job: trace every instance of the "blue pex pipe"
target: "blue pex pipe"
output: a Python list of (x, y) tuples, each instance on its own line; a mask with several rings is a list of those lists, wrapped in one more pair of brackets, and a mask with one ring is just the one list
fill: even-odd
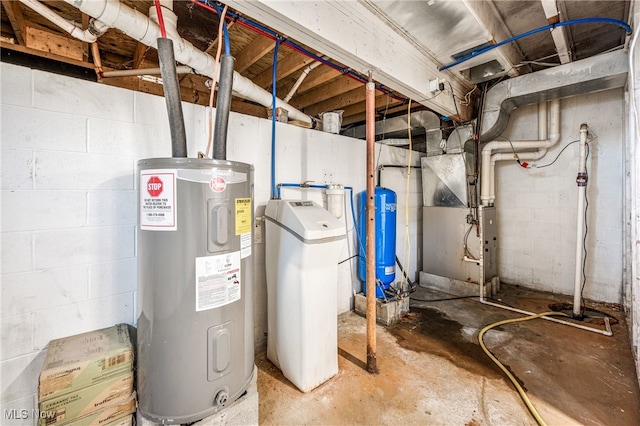
[(272, 78), (272, 131), (271, 154), (271, 184), (272, 188), (271, 193), (271, 198), (275, 198), (278, 193), (277, 198), (279, 198), (279, 191), (276, 191), (276, 112), (276, 93), (277, 71), (277, 62), (280, 39), (276, 39), (274, 51), (274, 56)]
[(487, 52), (517, 40), (534, 34), (540, 32), (553, 29), (559, 27), (588, 23), (605, 23), (617, 25), (625, 29), (626, 34), (630, 35), (632, 31), (631, 27), (623, 21), (611, 18), (605, 18), (596, 17), (592, 18), (587, 18), (570, 20), (548, 25), (531, 30), (503, 41), (494, 45), (483, 48), (473, 52), (467, 57), (451, 63), (439, 68), (439, 71), (443, 71), (458, 65)]

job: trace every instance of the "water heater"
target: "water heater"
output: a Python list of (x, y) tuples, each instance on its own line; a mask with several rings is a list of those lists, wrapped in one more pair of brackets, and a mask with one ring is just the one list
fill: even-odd
[[(397, 198), (395, 192), (387, 188), (377, 186), (375, 190), (375, 234), (376, 246), (375, 250), (376, 256), (376, 279), (378, 283), (376, 287), (376, 298), (384, 298), (384, 290), (388, 290), (395, 277), (396, 237), (396, 203)], [(359, 251), (358, 274), (360, 280), (366, 284), (366, 190), (358, 194), (359, 216), (358, 220), (359, 238)], [(363, 293), (366, 293), (366, 285), (363, 285)]]
[(229, 161), (187, 158), (164, 158), (139, 160), (138, 283), (138, 336), (137, 355), (139, 410), (143, 416), (157, 423), (170, 424), (191, 423), (213, 414), (242, 395), (250, 383), (254, 368), (252, 233), (253, 221), (253, 166)]

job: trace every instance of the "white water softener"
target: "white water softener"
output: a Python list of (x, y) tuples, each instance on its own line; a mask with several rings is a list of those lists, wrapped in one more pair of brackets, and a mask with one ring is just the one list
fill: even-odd
[(265, 211), (266, 228), (266, 258), (268, 301), (268, 337), (267, 356), (295, 386), (304, 392), (310, 391), (338, 373), (337, 350), (337, 274), (339, 257), (345, 242), (345, 225), (321, 206), (312, 201), (269, 200)]

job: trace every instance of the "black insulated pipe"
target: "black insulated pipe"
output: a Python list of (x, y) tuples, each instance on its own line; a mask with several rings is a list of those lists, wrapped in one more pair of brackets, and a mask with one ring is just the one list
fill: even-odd
[(172, 147), (172, 157), (187, 157), (187, 143), (184, 119), (181, 102), (181, 96), (172, 40), (167, 38), (157, 38), (157, 48), (163, 85), (165, 99), (167, 107), (170, 128)]
[(213, 140), (213, 158), (219, 160), (226, 160), (227, 136), (229, 115), (231, 106), (233, 79), (234, 68), (235, 62), (235, 58), (230, 55), (225, 54), (221, 56), (217, 98), (215, 126)]

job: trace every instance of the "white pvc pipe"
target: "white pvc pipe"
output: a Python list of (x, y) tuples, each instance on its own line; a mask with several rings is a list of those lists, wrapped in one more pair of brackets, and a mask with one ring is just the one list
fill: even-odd
[(289, 102), (309, 73), (309, 72), (317, 67), (323, 63), (319, 62), (314, 62), (306, 67), (298, 78), (294, 85), (284, 99), (284, 102)]
[[(157, 48), (156, 41), (160, 36), (160, 30), (158, 24), (143, 14), (115, 0), (65, 0), (65, 2), (77, 8), (88, 15), (103, 22), (109, 26), (118, 29), (134, 39), (148, 46)], [(172, 39), (174, 43), (175, 57), (177, 61), (194, 69), (197, 73), (213, 78), (217, 81), (215, 59), (209, 55), (197, 49), (189, 42), (179, 36), (175, 25), (176, 15), (172, 12), (165, 9), (163, 15), (168, 37)], [(233, 80), (233, 91), (235, 95), (260, 104), (268, 108), (272, 107), (272, 94), (266, 91), (238, 73), (234, 71)], [(288, 111), (289, 118), (307, 123), (312, 123), (312, 118), (279, 99), (276, 99), (276, 108), (280, 107)], [(151, 7), (150, 16), (155, 16), (155, 8)]]
[[(479, 268), (479, 302), (483, 304), (507, 310), (525, 315), (536, 315), (536, 313), (495, 303), (485, 300), (485, 294), (484, 259), (482, 247), (482, 241), (479, 242), (481, 246), (479, 251), (480, 255), (478, 260)], [(557, 323), (608, 336), (612, 336), (613, 334), (610, 325), (609, 317), (604, 316), (605, 330), (598, 329), (548, 316), (543, 316), (539, 318)], [(482, 224), (483, 210), (484, 206), (480, 205), (478, 208), (479, 223)]]
[(581, 311), (582, 275), (583, 253), (584, 223), (584, 214), (586, 194), (587, 179), (586, 166), (586, 142), (588, 130), (588, 126), (583, 123), (580, 128), (579, 157), (578, 175), (576, 180), (578, 187), (577, 222), (576, 233), (576, 250), (575, 265), (574, 290), (573, 313), (574, 317), (581, 317)]
[[(497, 161), (516, 160), (514, 156), (513, 152), (503, 152), (499, 153), (491, 154), (490, 167), (489, 190), (489, 205), (493, 205), (495, 201), (495, 188), (496, 184), (495, 171), (495, 165)], [(518, 152), (517, 153), (519, 160), (537, 160), (541, 158), (546, 154), (547, 150), (546, 148), (540, 148), (536, 151)]]
[[(482, 159), (481, 172), (481, 201), (482, 205), (487, 206), (492, 205), (495, 200), (495, 162), (505, 160), (514, 159), (513, 151), (518, 152), (518, 157), (522, 159), (535, 160), (541, 158), (546, 154), (547, 150), (558, 142), (560, 138), (560, 101), (556, 99), (551, 101), (550, 116), (550, 124), (551, 130), (548, 138), (546, 138), (547, 128), (546, 119), (546, 107), (539, 107), (538, 111), (539, 115), (538, 134), (544, 139), (538, 140), (514, 141), (492, 141), (488, 143), (483, 147), (481, 155)], [(496, 150), (509, 150), (513, 152), (504, 152), (493, 154)], [(527, 150), (535, 150), (537, 151), (521, 152)]]
[(20, 2), (30, 8), (74, 37), (84, 42), (91, 43), (96, 42), (97, 36), (87, 30), (83, 30), (79, 27), (54, 12), (38, 0), (20, 0)]

